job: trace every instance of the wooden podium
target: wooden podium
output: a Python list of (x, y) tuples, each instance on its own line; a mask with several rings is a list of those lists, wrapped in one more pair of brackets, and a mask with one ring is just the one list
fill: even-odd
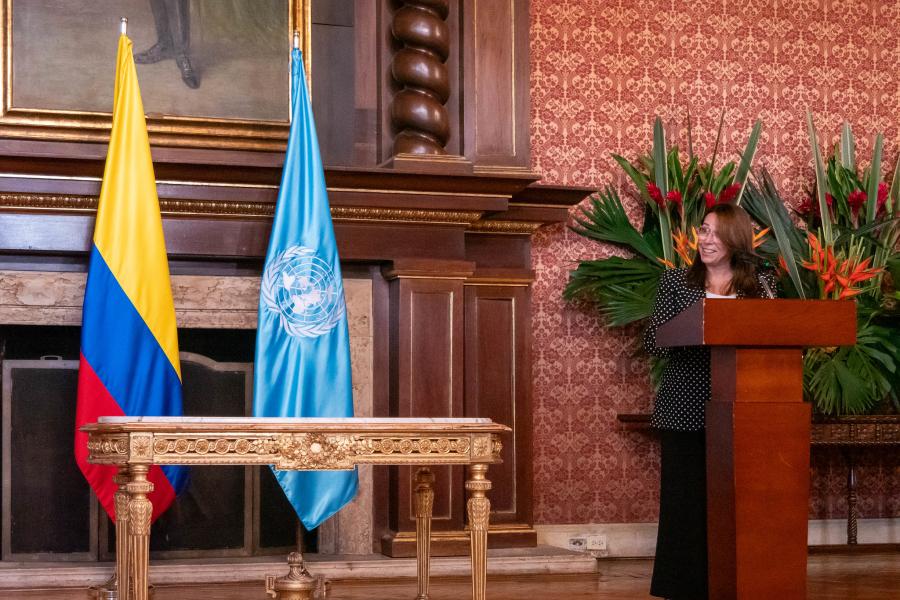
[(807, 535), (809, 484), (810, 405), (802, 401), (802, 350), (807, 347), (856, 344), (856, 308), (852, 301), (832, 301), (703, 299), (659, 328), (656, 343), (661, 346), (711, 346), (712, 398), (706, 409), (707, 490), (710, 600), (805, 599), (806, 595)]

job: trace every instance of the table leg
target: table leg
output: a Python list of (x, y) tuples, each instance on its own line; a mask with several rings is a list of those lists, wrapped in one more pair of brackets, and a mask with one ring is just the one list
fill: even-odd
[(153, 489), (153, 484), (147, 481), (148, 465), (131, 465), (130, 472), (130, 480), (126, 487), (128, 494), (128, 534), (127, 538), (128, 556), (128, 563), (133, 594), (129, 595), (129, 600), (148, 600), (149, 539), (152, 511), (152, 505), (147, 496)]
[(418, 592), (415, 600), (428, 600), (429, 587), (430, 565), (431, 524), (434, 494), (433, 488), (434, 476), (430, 469), (423, 467), (417, 471), (415, 478), (415, 507), (416, 529), (417, 576)]
[(128, 506), (129, 498), (126, 485), (130, 482), (130, 465), (122, 465), (113, 480), (119, 486), (114, 496), (116, 516), (116, 568), (115, 575), (116, 583), (115, 587), (118, 593), (118, 600), (130, 600), (129, 569), (128, 522)]
[(467, 508), (470, 535), (473, 600), (485, 600), (486, 582), (486, 563), (487, 541), (490, 507), (490, 502), (486, 496), (486, 492), (491, 489), (491, 483), (486, 478), (487, 464), (475, 464), (470, 466), (470, 479), (466, 481), (466, 488), (469, 493)]

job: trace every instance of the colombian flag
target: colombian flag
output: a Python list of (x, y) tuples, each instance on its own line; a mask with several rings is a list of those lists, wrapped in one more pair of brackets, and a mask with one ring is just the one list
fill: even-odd
[[(182, 392), (175, 317), (164, 238), (147, 131), (130, 41), (124, 34), (119, 39), (111, 135), (97, 212), (84, 299), (76, 419), (75, 454), (77, 463), (109, 515), (114, 519), (115, 467), (87, 464), (87, 435), (78, 430), (102, 416), (178, 416), (182, 414)], [(148, 478), (155, 486), (151, 499), (154, 519), (167, 509), (186, 480), (187, 470), (180, 467), (151, 467)]]

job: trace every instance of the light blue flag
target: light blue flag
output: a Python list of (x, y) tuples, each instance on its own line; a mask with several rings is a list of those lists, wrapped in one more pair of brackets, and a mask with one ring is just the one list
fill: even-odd
[[(254, 381), (254, 417), (353, 417), (349, 338), (342, 278), (327, 196), (323, 169), (300, 50), (292, 51), (292, 117), (280, 189), (261, 284)], [(275, 475), (305, 527), (312, 530), (354, 498), (357, 488), (356, 471), (275, 471)]]

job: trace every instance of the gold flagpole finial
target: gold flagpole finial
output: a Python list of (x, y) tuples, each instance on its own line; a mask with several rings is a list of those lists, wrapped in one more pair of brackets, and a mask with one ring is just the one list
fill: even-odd
[(127, 17), (122, 17), (120, 21), (120, 31), (121, 35), (126, 35), (127, 33), (127, 25), (128, 21)]

